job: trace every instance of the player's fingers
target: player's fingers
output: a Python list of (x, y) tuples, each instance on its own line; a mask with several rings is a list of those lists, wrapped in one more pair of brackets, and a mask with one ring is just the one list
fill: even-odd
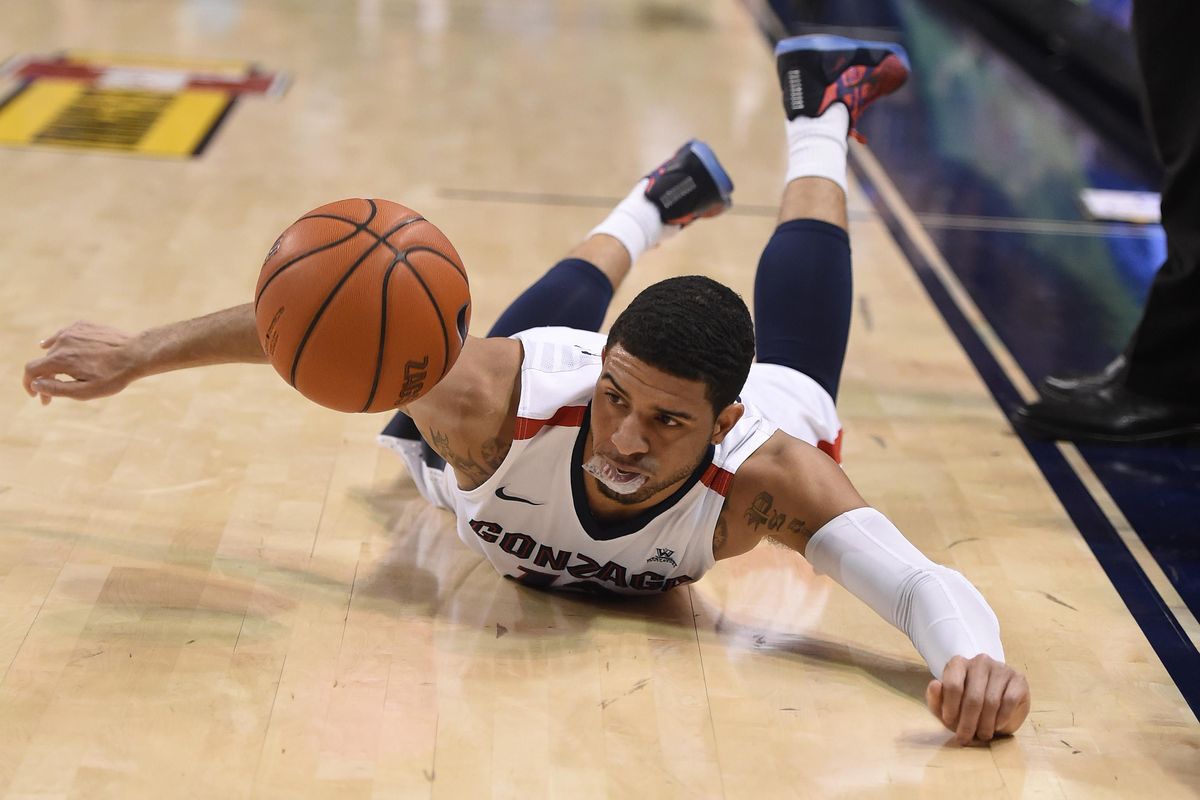
[(61, 371), (61, 365), (58, 358), (52, 354), (40, 358), (31, 360), (25, 366), (22, 381), (26, 392), (31, 396), (35, 396), (37, 393), (33, 386), (34, 381), (40, 378), (53, 376)]
[(977, 657), (969, 661), (956, 731), (956, 741), (961, 745), (968, 744), (974, 739), (983, 705), (988, 682), (990, 659)]
[(1009, 682), (1005, 690), (997, 716), (996, 732), (1000, 734), (1010, 734), (1016, 731), (1025, 720), (1030, 710), (1031, 698), (1027, 680), (1023, 675), (1016, 673)]
[(93, 380), (98, 376), (95, 367), (76, 352), (61, 349), (51, 352), (41, 358), (30, 361), (25, 366), (25, 377), (27, 389), (34, 389), (36, 381), (56, 379), (58, 375), (66, 375), (77, 381)]
[[(54, 378), (39, 378), (34, 380), (32, 385), (36, 392), (45, 398), (58, 397), (64, 397), (81, 400), (98, 398), (112, 393), (105, 384), (84, 380), (61, 380)], [(48, 404), (48, 398), (42, 402)]]
[(43, 339), (39, 343), (40, 347), (44, 349), (49, 349), (55, 345), (66, 333), (74, 327), (78, 326), (81, 323), (77, 322), (71, 325), (61, 328)]
[(73, 335), (77, 341), (80, 337), (87, 338), (96, 334), (103, 327), (84, 320), (79, 320), (57, 331), (39, 342), (40, 347), (47, 350), (51, 349), (65, 339), (70, 339)]
[(945, 726), (952, 731), (956, 729), (959, 721), (959, 713), (966, 673), (966, 660), (956, 655), (944, 668), (941, 680), (942, 684), (942, 699), (941, 718)]
[(925, 695), (928, 708), (935, 717), (941, 718), (942, 698), (942, 685), (941, 681), (934, 679), (928, 683)]
[(998, 722), (998, 715), (1007, 686), (1015, 673), (1006, 667), (1002, 667), (992, 670), (988, 678), (988, 683), (985, 691), (983, 704), (976, 727), (975, 738), (984, 741), (990, 741), (994, 736)]

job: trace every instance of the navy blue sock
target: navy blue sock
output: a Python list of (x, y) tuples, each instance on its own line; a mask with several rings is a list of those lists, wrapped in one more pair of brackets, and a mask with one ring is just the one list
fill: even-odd
[[(566, 259), (559, 262), (514, 300), (488, 332), (488, 337), (505, 337), (531, 328), (547, 326), (562, 326), (594, 331), (598, 331), (603, 321), (613, 294), (613, 288), (607, 277), (592, 263), (579, 259)], [(414, 441), (420, 438), (420, 433), (411, 419), (402, 412), (397, 412), (382, 433), (386, 435)], [(426, 461), (431, 464), (441, 460), (426, 446)]]
[(806, 374), (819, 384), (836, 400), (849, 330), (852, 301), (851, 254), (848, 233), (837, 226), (820, 220), (804, 219), (785, 222), (778, 227), (763, 251), (756, 275), (754, 293), (757, 361), (784, 365)]
[(506, 337), (531, 328), (547, 326), (562, 326), (598, 332), (613, 295), (613, 288), (607, 277), (592, 263), (579, 259), (566, 259), (560, 261), (512, 302), (489, 331), (488, 337)]

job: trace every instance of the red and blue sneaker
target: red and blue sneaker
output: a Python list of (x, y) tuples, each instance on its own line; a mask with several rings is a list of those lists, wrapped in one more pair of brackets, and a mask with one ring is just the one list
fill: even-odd
[(692, 139), (679, 148), (673, 156), (646, 176), (649, 182), (644, 195), (657, 207), (663, 224), (685, 226), (699, 218), (716, 216), (731, 206), (732, 181), (709, 146), (700, 140)]
[(850, 112), (850, 134), (860, 141), (866, 140), (855, 128), (858, 118), (870, 103), (899, 89), (911, 71), (906, 51), (899, 44), (856, 40), (840, 36), (820, 34), (782, 39), (775, 48), (778, 73), (783, 94), (783, 102), (789, 121), (799, 116), (818, 117), (835, 102), (842, 102)]

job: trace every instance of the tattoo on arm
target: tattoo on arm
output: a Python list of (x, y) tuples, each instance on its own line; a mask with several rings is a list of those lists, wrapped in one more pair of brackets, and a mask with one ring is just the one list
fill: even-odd
[(811, 534), (811, 532), (806, 525), (804, 520), (793, 518), (791, 522), (788, 525), (788, 530), (799, 535), (807, 536)]
[(715, 557), (724, 546), (728, 539), (728, 527), (725, 518), (724, 510), (722, 510), (717, 520), (714, 531), (712, 548)]
[(509, 448), (505, 446), (496, 438), (487, 439), (481, 446), (480, 460), (475, 459), (468, 446), (462, 454), (452, 448), (448, 436), (443, 432), (430, 428), (427, 439), (429, 445), (451, 465), (457, 474), (478, 484), (484, 483), (499, 467), (507, 454)]
[(446, 452), (449, 452), (449, 439), (445, 434), (435, 429), (430, 428), (426, 437), (427, 443), (437, 452), (444, 457)]
[(500, 466), (503, 462), (511, 445), (507, 446), (503, 446), (498, 438), (494, 437), (483, 442), (481, 446), (481, 456), (485, 465), (489, 468), (490, 473), (494, 473)]
[(775, 507), (773, 495), (767, 492), (760, 492), (746, 510), (744, 516), (745, 521), (757, 531), (764, 525), (768, 531), (776, 531), (786, 528), (789, 532), (801, 535), (808, 535), (808, 530), (804, 520), (794, 516), (790, 516), (784, 511)]

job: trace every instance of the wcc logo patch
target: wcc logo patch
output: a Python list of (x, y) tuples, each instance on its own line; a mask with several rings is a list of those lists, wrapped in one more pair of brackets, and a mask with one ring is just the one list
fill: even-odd
[(668, 563), (675, 567), (678, 566), (673, 557), (675, 551), (665, 548), (656, 548), (656, 555), (647, 559), (647, 563), (655, 562)]
[(17, 86), (0, 100), (0, 146), (64, 148), (128, 153), (145, 156), (183, 158), (199, 156), (240, 97), (251, 95), (281, 96), (288, 82), (284, 75), (261, 70), (249, 62), (221, 59), (184, 59), (168, 56), (102, 53), (90, 51), (69, 51), (42, 56), (16, 56), (0, 66), (0, 87), (14, 80)]

